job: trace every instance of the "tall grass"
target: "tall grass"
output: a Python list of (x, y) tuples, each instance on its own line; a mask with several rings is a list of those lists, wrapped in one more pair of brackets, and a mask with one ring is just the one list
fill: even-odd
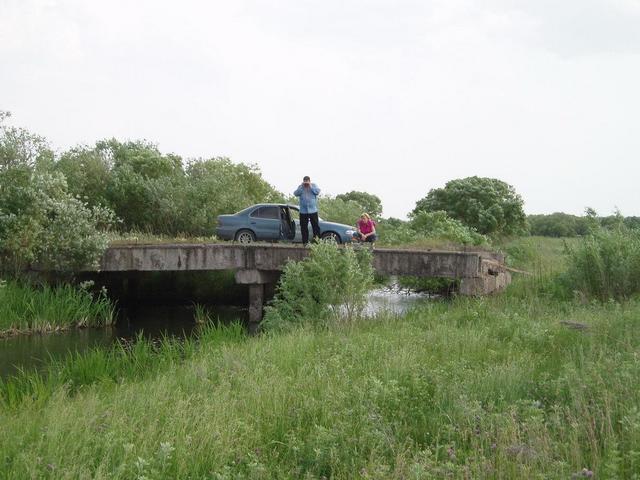
[(625, 300), (636, 294), (640, 293), (640, 238), (636, 231), (621, 227), (612, 230), (602, 229), (597, 230), (574, 247), (568, 250), (569, 264), (566, 276), (567, 284), (577, 292), (582, 295), (602, 301), (615, 300)]
[(167, 369), (193, 357), (200, 343), (206, 344), (208, 348), (222, 343), (240, 341), (245, 335), (243, 328), (238, 322), (224, 326), (207, 323), (200, 329), (197, 338), (179, 339), (168, 337), (158, 340), (148, 340), (141, 333), (132, 341), (121, 340), (111, 348), (97, 348), (81, 353), (71, 353), (64, 359), (52, 360), (44, 370), (22, 371), (18, 374), (5, 379), (0, 378), (0, 406), (6, 409), (12, 409), (27, 403), (38, 405), (43, 405), (57, 389), (63, 388), (67, 394), (72, 395), (90, 385), (98, 384), (103, 387), (127, 380), (140, 380)]
[(115, 317), (115, 310), (113, 304), (103, 295), (94, 296), (86, 290), (69, 285), (63, 285), (55, 287), (45, 286), (37, 287), (15, 281), (0, 281), (0, 336), (9, 334), (13, 332), (23, 332), (46, 331), (66, 328), (72, 326), (101, 326), (113, 324)]
[[(284, 334), (250, 337), (213, 333), (187, 353), (144, 353), (132, 355), (118, 374), (106, 373), (85, 380), (79, 372), (60, 380), (43, 402), (33, 402), (27, 396), (0, 411), (0, 477), (14, 478), (338, 478), (567, 478), (586, 469), (600, 478), (632, 478), (640, 469), (640, 395), (636, 387), (640, 382), (640, 367), (637, 361), (640, 333), (636, 326), (640, 304), (592, 306), (506, 296), (484, 299), (465, 299), (429, 304), (402, 317), (386, 316), (319, 329), (308, 326)], [(564, 320), (580, 322), (584, 329), (568, 327)], [(75, 372), (87, 370), (67, 365), (58, 368)], [(89, 360), (71, 359), (72, 366)]]

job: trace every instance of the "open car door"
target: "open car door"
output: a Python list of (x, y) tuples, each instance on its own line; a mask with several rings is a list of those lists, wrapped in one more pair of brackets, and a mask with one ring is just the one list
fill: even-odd
[(290, 241), (294, 240), (296, 232), (296, 224), (293, 218), (292, 211), (287, 207), (281, 207), (281, 233), (282, 239)]

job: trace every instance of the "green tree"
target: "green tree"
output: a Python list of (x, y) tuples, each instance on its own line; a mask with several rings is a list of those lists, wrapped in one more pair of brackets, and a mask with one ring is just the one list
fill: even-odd
[(444, 188), (432, 189), (427, 196), (417, 202), (415, 208), (411, 214), (414, 218), (419, 212), (428, 212), (445, 211), (449, 217), (459, 220), (482, 234), (496, 235), (517, 234), (526, 230), (526, 217), (523, 210), (523, 201), (512, 186), (498, 179), (479, 177), (475, 176), (462, 179), (458, 179), (447, 182)]
[(337, 195), (336, 199), (342, 200), (346, 202), (353, 201), (360, 205), (363, 212), (367, 213), (374, 218), (378, 218), (382, 213), (382, 202), (378, 196), (366, 192), (356, 191), (351, 191), (347, 193)]
[(55, 169), (63, 174), (66, 178), (69, 192), (91, 205), (110, 205), (107, 196), (107, 190), (112, 178), (111, 171), (113, 164), (112, 151), (103, 143), (92, 148), (84, 146), (75, 147), (63, 153), (55, 164)]
[[(65, 177), (59, 172), (48, 171), (53, 163), (53, 154), (44, 139), (25, 130), (0, 124), (0, 262), (4, 268), (19, 270), (31, 263), (37, 263), (45, 267), (58, 270), (68, 270), (94, 265), (108, 244), (104, 230), (110, 226), (113, 218), (110, 210), (100, 207), (91, 208), (68, 192)], [(6, 113), (0, 120), (6, 119)]]
[(0, 170), (6, 170), (12, 168), (23, 168), (45, 170), (49, 168), (53, 162), (54, 154), (45, 138), (30, 132), (23, 128), (10, 126), (6, 124), (7, 119), (11, 117), (10, 112), (0, 111)]
[(319, 198), (318, 206), (320, 217), (324, 220), (350, 225), (354, 225), (362, 213), (362, 206), (353, 200), (344, 200), (337, 197), (323, 196)]
[(215, 228), (218, 215), (236, 212), (252, 204), (264, 202), (278, 202), (283, 201), (283, 195), (264, 180), (257, 166), (253, 165), (235, 164), (225, 157), (217, 157), (205, 160), (199, 159), (189, 163), (186, 170), (187, 181), (186, 204), (189, 211), (184, 214), (188, 221), (188, 231), (195, 234), (212, 234)]
[(108, 202), (122, 222), (125, 229), (147, 231), (153, 233), (173, 234), (184, 231), (185, 219), (182, 215), (185, 211), (186, 180), (181, 158), (174, 154), (163, 155), (154, 144), (143, 141), (134, 141), (122, 142), (112, 139), (96, 143), (96, 148), (114, 162), (106, 192)]

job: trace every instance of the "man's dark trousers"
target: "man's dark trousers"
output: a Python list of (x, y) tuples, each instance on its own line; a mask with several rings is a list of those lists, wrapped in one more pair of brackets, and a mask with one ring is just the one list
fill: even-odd
[(320, 237), (320, 231), (318, 217), (318, 212), (306, 214), (304, 213), (300, 213), (300, 225), (303, 245), (308, 245), (308, 224), (311, 220), (311, 224), (313, 233), (313, 238), (315, 239)]

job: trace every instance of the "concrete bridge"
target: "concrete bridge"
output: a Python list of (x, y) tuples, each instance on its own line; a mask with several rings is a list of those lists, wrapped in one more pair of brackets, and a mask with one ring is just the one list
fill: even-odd
[[(107, 249), (101, 261), (100, 270), (109, 272), (146, 271), (236, 270), (235, 277), (237, 283), (249, 285), (249, 317), (251, 322), (259, 322), (262, 318), (265, 290), (272, 290), (278, 279), (281, 271), (288, 261), (299, 261), (309, 255), (309, 249), (294, 245), (267, 245), (261, 244), (243, 245), (229, 244), (166, 244), (113, 246)], [(390, 249), (376, 248), (373, 252), (373, 266), (378, 273), (386, 275), (401, 275), (423, 277), (439, 277), (460, 279), (460, 295), (484, 295), (502, 290), (511, 282), (511, 276), (504, 264), (504, 255), (485, 252), (462, 252)]]

